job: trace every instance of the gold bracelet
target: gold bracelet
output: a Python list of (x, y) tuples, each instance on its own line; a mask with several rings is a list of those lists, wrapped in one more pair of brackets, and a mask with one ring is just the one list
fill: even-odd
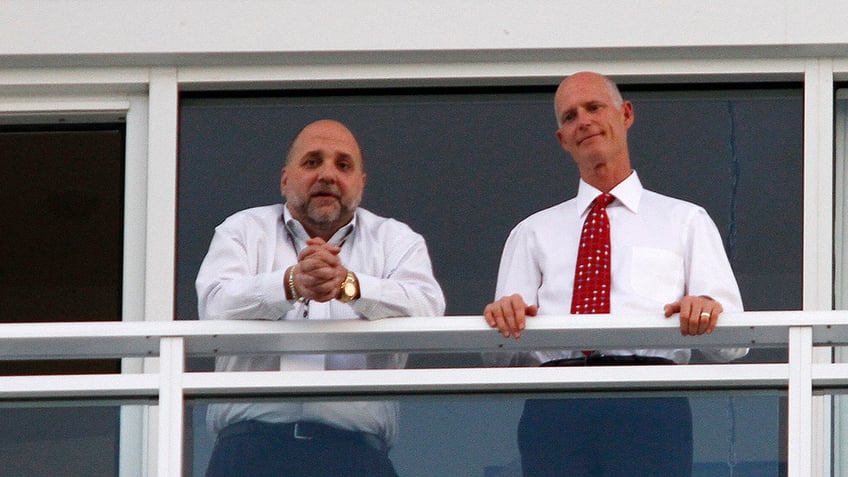
[(287, 279), (289, 290), (291, 295), (292, 301), (298, 301), (300, 298), (296, 290), (294, 283), (294, 276), (295, 270), (297, 265), (293, 265), (289, 270), (288, 281)]

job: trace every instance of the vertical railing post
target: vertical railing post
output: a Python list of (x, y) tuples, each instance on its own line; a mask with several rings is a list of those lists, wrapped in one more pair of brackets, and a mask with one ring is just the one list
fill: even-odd
[[(150, 67), (149, 80), (147, 122), (147, 140), (145, 209), (143, 215), (146, 220), (144, 234), (144, 283), (141, 291), (144, 295), (143, 308), (145, 321), (170, 321), (174, 320), (176, 248), (176, 217), (177, 201), (179, 93), (178, 73), (176, 67)], [(157, 476), (180, 475), (175, 473), (167, 474), (161, 470), (168, 468), (170, 459), (165, 457), (182, 448), (169, 448), (160, 440), (155, 448), (165, 453), (155, 455)], [(159, 371), (165, 382), (172, 370), (165, 357), (167, 340), (163, 339), (162, 367)], [(169, 413), (162, 413), (157, 420), (151, 414), (149, 422), (168, 423)], [(159, 394), (160, 406), (167, 408), (169, 399), (178, 397)], [(167, 428), (157, 430), (150, 427), (150, 436), (169, 435)], [(145, 371), (154, 367), (153, 360), (145, 362)], [(183, 359), (181, 352), (172, 359)], [(178, 412), (181, 419), (181, 409), (175, 409), (171, 412)], [(150, 465), (148, 472), (153, 471), (154, 466)], [(170, 377), (176, 380), (179, 374)], [(148, 443), (150, 449), (154, 443)]]
[(160, 343), (160, 379), (158, 433), (158, 454), (157, 477), (178, 477), (182, 476), (183, 454), (184, 398), (182, 379), (185, 367), (184, 342), (183, 337), (162, 337)]
[(791, 326), (789, 330), (789, 354), (788, 411), (788, 477), (809, 477), (813, 475), (812, 443), (813, 424), (812, 419), (812, 365), (813, 351), (812, 328), (808, 326)]

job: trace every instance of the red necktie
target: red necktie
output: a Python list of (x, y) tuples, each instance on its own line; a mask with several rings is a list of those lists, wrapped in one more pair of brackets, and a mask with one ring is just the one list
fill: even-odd
[(597, 197), (593, 202), (592, 207), (585, 221), (581, 235), (575, 272), (571, 311), (572, 314), (610, 313), (610, 268), (611, 264), (610, 245), (610, 229), (606, 208), (615, 198), (611, 195), (606, 193)]

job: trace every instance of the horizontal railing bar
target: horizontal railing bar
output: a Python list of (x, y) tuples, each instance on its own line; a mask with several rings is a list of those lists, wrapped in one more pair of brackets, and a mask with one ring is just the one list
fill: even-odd
[(0, 377), (0, 400), (43, 399), (87, 399), (110, 398), (156, 399), (159, 393), (159, 375), (152, 374), (115, 374), (28, 376), (8, 376)]
[[(183, 376), (185, 397), (265, 395), (286, 396), (318, 395), (325, 396), (343, 396), (466, 393), (485, 392), (593, 391), (619, 390), (712, 389), (717, 387), (739, 389), (783, 388), (788, 384), (788, 364), (741, 364), (732, 366), (718, 365), (597, 367), (473, 368), (410, 369), (398, 370), (312, 371), (288, 372), (190, 373)], [(234, 374), (223, 379), (225, 374)]]
[[(788, 364), (740, 364), (735, 365), (641, 366), (576, 368), (461, 368), (382, 370), (354, 370), (275, 372), (186, 373), (181, 377), (185, 398), (200, 398), (214, 396), (232, 398), (249, 397), (329, 397), (380, 396), (422, 394), (596, 391), (633, 391), (731, 388), (740, 390), (785, 388), (788, 382)], [(0, 377), (0, 400), (77, 399), (157, 399), (159, 394), (159, 374), (34, 376)]]
[(812, 363), (812, 376), (813, 386), (817, 388), (834, 388), (839, 387), (844, 388), (848, 387), (848, 363)]
[[(182, 377), (186, 398), (259, 396), (270, 397), (400, 395), (408, 394), (493, 393), (569, 391), (621, 391), (739, 389), (784, 389), (788, 383), (788, 363), (767, 363), (763, 364), (695, 364), (683, 366), (644, 366), (573, 368), (452, 368), (426, 369), (302, 371), (282, 373), (274, 372), (186, 373)], [(0, 377), (0, 400), (43, 399), (157, 399), (159, 391), (159, 374), (144, 374), (64, 375), (58, 376), (14, 376)], [(848, 364), (813, 363), (812, 374), (813, 386), (820, 389), (848, 387)]]
[(531, 319), (520, 340), (505, 339), (485, 324), (480, 316), (422, 317), (375, 320), (279, 321), (207, 321), (137, 322), (13, 323), (0, 324), (0, 360), (100, 358), (158, 356), (160, 338), (167, 337), (184, 337), (188, 356), (209, 356), (233, 354), (259, 354), (293, 352), (434, 352), (518, 350), (556, 348), (636, 348), (782, 347), (788, 343), (788, 329), (792, 326), (812, 326), (814, 345), (848, 345), (848, 311), (801, 312), (797, 311), (725, 313), (719, 327), (710, 335), (691, 337), (680, 336), (676, 318), (668, 319), (656, 314), (572, 316), (541, 316)]

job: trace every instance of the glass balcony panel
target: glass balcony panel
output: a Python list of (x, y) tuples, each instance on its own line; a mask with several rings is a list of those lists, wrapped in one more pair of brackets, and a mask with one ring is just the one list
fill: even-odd
[[(526, 399), (666, 399), (670, 397), (688, 397), (692, 411), (693, 423), (693, 477), (786, 476), (786, 459), (784, 438), (786, 393), (777, 391), (685, 392), (659, 393), (618, 392), (614, 394), (592, 393), (499, 394), (487, 395), (413, 396), (391, 397), (399, 402), (400, 416), (398, 441), (389, 454), (398, 473), (405, 477), (459, 476), (464, 477), (512, 477), (521, 475), (519, 453), (515, 435)], [(189, 401), (188, 412), (193, 423), (186, 433), (191, 442), (186, 455), (193, 476), (203, 476), (216, 438), (206, 427), (206, 413), (209, 406), (222, 402)], [(599, 426), (597, 435), (585, 438), (616, 439)], [(294, 403), (305, 400), (256, 400), (251, 403)]]
[[(66, 402), (11, 402), (0, 403), (0, 475), (22, 477), (72, 476), (107, 477), (119, 475), (120, 429), (122, 409), (140, 409), (140, 406), (96, 402), (81, 402), (70, 404)], [(141, 428), (135, 427), (140, 436)]]

